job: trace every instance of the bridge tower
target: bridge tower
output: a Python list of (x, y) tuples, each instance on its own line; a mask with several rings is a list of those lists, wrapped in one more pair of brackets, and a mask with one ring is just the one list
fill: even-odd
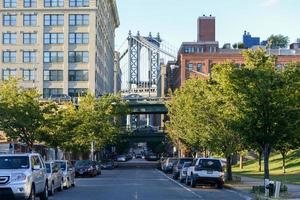
[[(133, 88), (146, 88), (144, 87), (151, 88), (157, 85), (157, 80), (160, 67), (160, 54), (159, 50), (161, 42), (159, 32), (156, 37), (152, 37), (151, 32), (148, 37), (140, 36), (139, 31), (136, 36), (133, 36), (131, 32), (129, 32), (128, 39), (128, 55), (129, 59), (128, 66), (129, 67), (128, 88), (130, 90)], [(147, 49), (148, 53), (148, 81), (141, 81), (141, 72), (142, 68), (141, 63), (141, 51), (143, 47)], [(145, 71), (145, 66), (143, 68)]]

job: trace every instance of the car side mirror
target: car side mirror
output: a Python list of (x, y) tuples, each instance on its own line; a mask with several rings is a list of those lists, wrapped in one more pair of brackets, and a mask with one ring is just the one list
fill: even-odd
[(40, 170), (40, 168), (41, 170), (40, 165), (34, 165), (33, 168), (33, 170)]

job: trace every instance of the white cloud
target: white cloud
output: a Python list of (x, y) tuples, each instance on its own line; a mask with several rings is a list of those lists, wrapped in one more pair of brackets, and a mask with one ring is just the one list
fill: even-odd
[(279, 2), (279, 0), (262, 0), (263, 2), (262, 1), (262, 6), (269, 7), (271, 7), (277, 5)]

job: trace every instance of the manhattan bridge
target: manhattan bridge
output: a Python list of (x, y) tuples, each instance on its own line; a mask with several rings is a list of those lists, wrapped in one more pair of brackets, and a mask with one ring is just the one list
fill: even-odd
[(139, 132), (158, 132), (163, 131), (165, 114), (167, 114), (167, 110), (165, 104), (166, 99), (164, 94), (166, 77), (166, 64), (170, 61), (176, 61), (177, 57), (177, 50), (161, 38), (159, 33), (154, 37), (150, 32), (148, 36), (143, 36), (138, 32), (134, 36), (130, 31), (127, 38), (120, 47), (119, 53), (116, 54), (115, 62), (122, 69), (122, 86), (121, 95), (127, 101), (131, 111), (129, 115), (127, 115), (126, 122), (127, 130), (132, 130), (134, 131), (139, 130)]

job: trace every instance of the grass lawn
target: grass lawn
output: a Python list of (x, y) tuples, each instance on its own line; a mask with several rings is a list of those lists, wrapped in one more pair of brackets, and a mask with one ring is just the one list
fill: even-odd
[[(272, 153), (270, 157), (270, 179), (272, 180), (276, 180), (281, 181), (284, 183), (300, 184), (300, 149), (298, 150), (292, 151), (288, 153), (286, 160), (286, 172), (284, 175), (282, 168), (282, 158), (280, 154), (278, 153)], [(251, 160), (244, 162), (244, 167), (243, 169), (239, 169), (239, 165), (234, 166), (232, 171), (236, 174), (252, 177), (259, 178), (263, 178), (263, 169), (264, 163), (262, 160), (262, 172), (258, 172), (258, 161), (256, 160)]]

